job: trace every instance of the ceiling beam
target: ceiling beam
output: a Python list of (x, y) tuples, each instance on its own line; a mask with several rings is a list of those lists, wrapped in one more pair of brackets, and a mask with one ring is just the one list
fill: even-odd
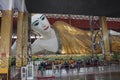
[(120, 4), (119, 6), (120, 1), (118, 0), (25, 0), (26, 6), (29, 13), (44, 13), (59, 14), (67, 14), (82, 15), (88, 15), (99, 16), (114, 17), (120, 17)]

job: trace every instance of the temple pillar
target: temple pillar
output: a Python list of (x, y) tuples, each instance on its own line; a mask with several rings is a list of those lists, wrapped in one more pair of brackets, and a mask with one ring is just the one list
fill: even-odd
[(21, 68), (21, 67), (23, 63), (22, 64), (23, 60), (22, 62), (23, 59), (22, 54), (23, 56), (23, 24), (24, 12), (18, 12), (18, 16), (17, 27), (17, 44), (16, 57), (16, 68)]
[(23, 66), (27, 65), (28, 61), (28, 18), (29, 14), (28, 13), (24, 13), (23, 26)]
[(12, 36), (12, 30), (13, 16), (13, 11), (11, 10), (3, 10), (2, 13), (2, 18), (1, 22), (2, 20), (1, 27), (1, 35), (0, 46), (1, 44), (0, 49), (0, 79), (9, 80), (10, 74), (10, 66), (9, 68), (10, 64), (11, 50)]

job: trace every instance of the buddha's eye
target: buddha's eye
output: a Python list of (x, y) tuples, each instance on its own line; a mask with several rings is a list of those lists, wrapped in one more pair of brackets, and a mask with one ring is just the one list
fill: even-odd
[(39, 17), (41, 18), (39, 19), (44, 20), (45, 18), (45, 16), (43, 15)]
[(44, 15), (41, 19), (42, 20), (46, 19), (45, 18)]
[(33, 26), (38, 26), (39, 24), (39, 22), (37, 22), (33, 24), (35, 25)]

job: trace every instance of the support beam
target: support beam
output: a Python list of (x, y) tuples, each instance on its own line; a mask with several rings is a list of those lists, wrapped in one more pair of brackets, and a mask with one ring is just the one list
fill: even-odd
[[(103, 47), (101, 46), (102, 40), (101, 40), (102, 38), (101, 38), (102, 37), (102, 34), (101, 33), (102, 33), (101, 30), (102, 29), (99, 21), (99, 19), (95, 21), (94, 17), (95, 18), (94, 16), (90, 16), (90, 31), (91, 31), (91, 40), (92, 42), (91, 42), (91, 48), (92, 48), (92, 56), (94, 58), (95, 56), (97, 56), (97, 52), (96, 52), (98, 47)], [(95, 29), (97, 28), (98, 30)], [(102, 50), (104, 50), (102, 49)], [(101, 34), (101, 35), (100, 34)], [(102, 52), (103, 52), (103, 51)]]
[[(29, 26), (28, 33), (28, 54), (29, 58), (28, 56), (28, 62), (31, 62), (32, 58), (32, 54), (31, 41), (31, 24), (27, 25)], [(28, 19), (28, 23), (31, 23), (31, 14), (29, 14)]]
[(101, 17), (102, 27), (103, 38), (105, 51), (105, 57), (107, 61), (110, 61), (110, 43), (109, 34), (107, 33), (109, 33), (107, 28), (106, 17)]
[(90, 16), (90, 24), (89, 22), (90, 26), (91, 36), (91, 41), (92, 41), (91, 45), (92, 51), (92, 57), (94, 57), (95, 50), (94, 47), (94, 25), (93, 20), (93, 16)]
[[(4, 75), (5, 76), (5, 80), (9, 80), (10, 70), (9, 69), (10, 63), (11, 49), (12, 35), (12, 29), (13, 15), (13, 11), (11, 10), (3, 10), (2, 12), (2, 16), (1, 31), (1, 37), (0, 46), (1, 44), (0, 49), (0, 75)], [(0, 78), (1, 80), (1, 76)]]

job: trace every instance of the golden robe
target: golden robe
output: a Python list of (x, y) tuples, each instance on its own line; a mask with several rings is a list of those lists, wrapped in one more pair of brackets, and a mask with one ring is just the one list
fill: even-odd
[[(91, 32), (89, 31), (79, 29), (72, 26), (62, 21), (56, 21), (53, 25), (54, 28), (55, 26), (56, 32), (58, 32), (60, 38), (59, 38), (60, 40), (58, 41), (61, 41), (61, 53), (64, 54), (91, 54), (92, 52), (92, 50), (91, 43), (92, 45), (91, 40)], [(114, 52), (120, 52), (120, 37), (116, 36), (112, 36), (111, 40), (112, 50)], [(102, 51), (100, 47), (98, 47), (97, 49), (96, 47), (96, 52), (94, 53), (101, 53)]]

